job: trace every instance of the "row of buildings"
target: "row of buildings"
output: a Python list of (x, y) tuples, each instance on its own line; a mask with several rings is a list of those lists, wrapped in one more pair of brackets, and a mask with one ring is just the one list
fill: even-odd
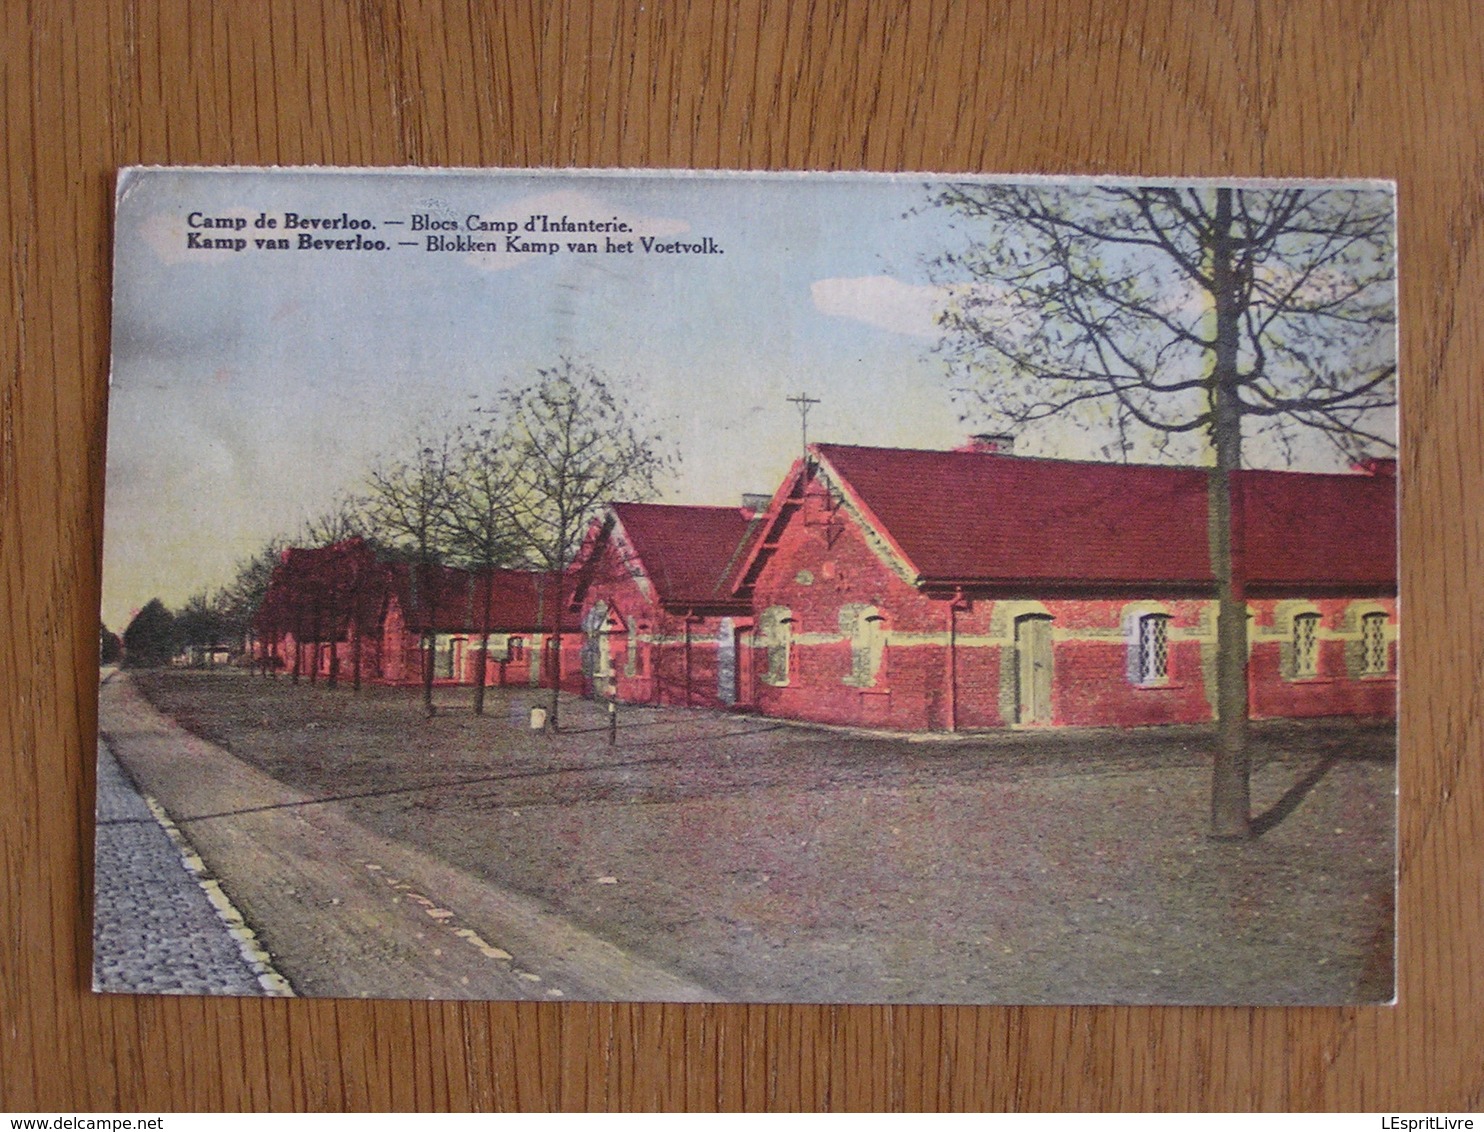
[[(613, 503), (594, 523), (571, 571), (563, 578), (517, 570), (483, 573), (382, 562), (360, 541), (286, 552), (254, 624), (256, 662), (302, 675), (417, 684), (431, 663), (435, 680), (470, 684), (482, 666), (487, 685), (552, 686), (629, 703), (696, 705), (804, 720), (914, 731), (1033, 725), (1140, 725), (1210, 720), (1215, 704), (1216, 607), (1207, 470), (1018, 457), (998, 438), (980, 438), (958, 451), (928, 451), (813, 444), (771, 497), (746, 497), (739, 508)], [(1233, 567), (1249, 611), (1248, 680), (1253, 718), (1396, 714), (1397, 606), (1395, 463), (1378, 459), (1340, 475), (1242, 470), (1233, 481)]]

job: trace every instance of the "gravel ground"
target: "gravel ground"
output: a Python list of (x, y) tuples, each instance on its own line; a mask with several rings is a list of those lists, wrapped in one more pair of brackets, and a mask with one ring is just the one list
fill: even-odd
[(564, 733), (534, 737), (525, 726), (528, 709), (546, 694), (492, 690), (483, 719), (470, 715), (468, 689), (440, 689), (438, 716), (422, 718), (418, 690), (329, 688), (236, 674), (164, 671), (138, 677), (150, 699), (188, 728), (305, 794), (334, 799), (357, 821), (563, 914), (587, 930), (737, 1000), (896, 1002), (1340, 1003), (1391, 998), (1395, 779), (1395, 730), (1338, 720), (1254, 726), (1253, 804), (1261, 836), (1237, 845), (1206, 838), (1211, 731), (1201, 728), (996, 733), (944, 741), (865, 735), (706, 712), (625, 707), (614, 747), (598, 705), (564, 700)]

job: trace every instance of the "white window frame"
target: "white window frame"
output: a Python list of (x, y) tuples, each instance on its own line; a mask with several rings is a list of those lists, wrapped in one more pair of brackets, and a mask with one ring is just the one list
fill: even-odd
[(1136, 681), (1140, 686), (1155, 686), (1169, 683), (1170, 677), (1170, 629), (1171, 617), (1168, 613), (1154, 612), (1140, 615), (1136, 622), (1134, 639), (1131, 643), (1135, 653), (1133, 669)]
[(1293, 679), (1300, 680), (1319, 677), (1320, 641), (1319, 637), (1320, 617), (1317, 613), (1307, 612), (1293, 615)]
[(1390, 664), (1389, 645), (1386, 638), (1387, 613), (1378, 611), (1364, 614), (1361, 618), (1362, 675), (1369, 676), (1386, 675), (1390, 673)]

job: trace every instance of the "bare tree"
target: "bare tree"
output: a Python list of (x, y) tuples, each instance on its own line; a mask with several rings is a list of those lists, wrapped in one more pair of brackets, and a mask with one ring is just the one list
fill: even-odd
[[(250, 644), (249, 637), (266, 597), (285, 545), (279, 538), (268, 541), (255, 555), (239, 561), (233, 578), (221, 592), (220, 601), (224, 623), (244, 648), (251, 646), (256, 654), (259, 646)], [(270, 659), (265, 653), (257, 658), (262, 662), (265, 676), (270, 669)]]
[(516, 563), (522, 546), (511, 516), (514, 501), (506, 435), (491, 414), (482, 412), (476, 425), (461, 431), (457, 439), (453, 479), (445, 520), (449, 552), (482, 579), (483, 587), (479, 628), (479, 646), (475, 656), (474, 691), (474, 714), (483, 715), (488, 662), (488, 651), (496, 570)]
[(562, 667), (561, 632), (568, 582), (567, 575), (591, 519), (603, 504), (616, 499), (641, 500), (655, 496), (660, 478), (673, 467), (673, 458), (665, 453), (656, 425), (622, 405), (601, 375), (591, 367), (565, 358), (552, 367), (538, 370), (536, 381), (507, 395), (500, 407), (507, 423), (511, 496), (510, 519), (528, 561), (549, 575), (549, 621), (552, 689), (549, 720), (557, 728)]
[(322, 513), (305, 521), (300, 530), (298, 545), (321, 549), (338, 548), (340, 552), (325, 560), (321, 570), (331, 572), (315, 581), (315, 588), (326, 604), (315, 616), (312, 674), (318, 672), (321, 635), (328, 633), (332, 641), (327, 677), (330, 687), (337, 685), (340, 671), (340, 655), (336, 643), (343, 632), (351, 645), (352, 689), (359, 692), (362, 684), (363, 630), (368, 613), (367, 598), (375, 579), (369, 563), (380, 543), (369, 499), (344, 494)]
[(347, 495), (336, 500), (328, 509), (304, 522), (295, 541), (297, 545), (308, 547), (326, 547), (358, 538), (370, 541), (374, 539), (369, 500)]
[(935, 274), (953, 298), (940, 320), (947, 334), (941, 348), (969, 412), (1003, 427), (1053, 421), (1103, 432), (1119, 459), (1140, 448), (1160, 455), (1199, 455), (1210, 463), (1211, 556), (1218, 590), (1218, 743), (1213, 770), (1212, 833), (1225, 839), (1250, 836), (1246, 601), (1233, 567), (1231, 474), (1243, 465), (1244, 443), (1289, 459), (1300, 437), (1322, 438), (1351, 459), (1394, 444), (1395, 344), (1394, 212), (1390, 191), (1370, 188), (1225, 186), (1163, 187), (962, 184), (935, 191), (931, 201), (969, 221), (967, 245), (934, 261)]
[(411, 608), (404, 611), (409, 620), (416, 619), (422, 626), (422, 671), (425, 714), (434, 715), (432, 694), (440, 586), (440, 568), (446, 552), (446, 518), (450, 505), (455, 449), (452, 436), (446, 432), (432, 437), (422, 436), (415, 439), (410, 458), (384, 460), (368, 474), (367, 516), (370, 526), (408, 559)]

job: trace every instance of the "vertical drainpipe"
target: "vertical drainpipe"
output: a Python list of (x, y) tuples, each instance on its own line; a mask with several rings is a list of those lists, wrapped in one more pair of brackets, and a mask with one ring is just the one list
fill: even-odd
[(1256, 684), (1251, 657), (1253, 630), (1253, 618), (1246, 596), (1245, 582), (1247, 573), (1245, 480), (1239, 475), (1232, 475), (1231, 480), (1231, 549), (1234, 597), (1241, 603), (1244, 619), (1244, 648), (1248, 711), (1250, 718)]
[(656, 608), (647, 628), (641, 624), (641, 631), (649, 634), (649, 641), (641, 646), (644, 650), (645, 668), (650, 686), (650, 702), (658, 706), (661, 702), (661, 674), (659, 669), (663, 659), (662, 649), (656, 644), (655, 637), (661, 633), (661, 627), (664, 623), (661, 619), (663, 612)]
[(688, 610), (684, 616), (684, 686), (685, 690), (684, 703), (688, 708), (692, 703), (692, 634), (691, 627), (694, 614)]
[(947, 695), (947, 730), (955, 733), (958, 727), (956, 672), (956, 614), (962, 599), (962, 590), (960, 587), (948, 603)]
[(695, 610), (686, 610), (686, 705), (689, 709), (693, 702), (690, 692), (690, 642), (692, 638), (690, 634), (690, 626), (699, 621)]

